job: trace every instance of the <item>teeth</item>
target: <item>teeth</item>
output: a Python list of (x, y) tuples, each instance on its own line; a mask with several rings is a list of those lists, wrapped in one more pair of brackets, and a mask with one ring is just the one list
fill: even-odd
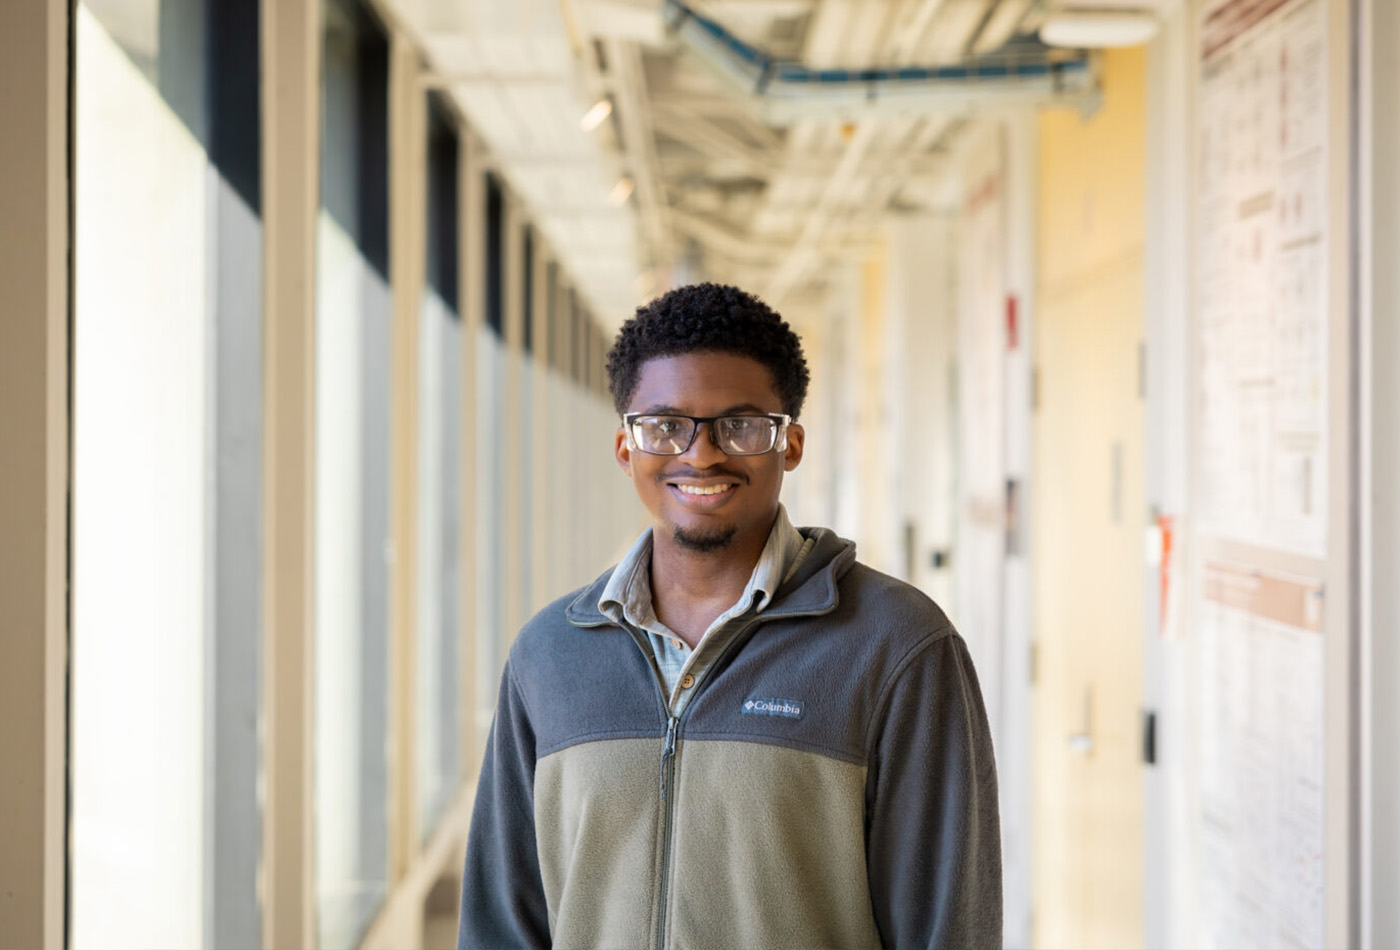
[(727, 485), (701, 486), (686, 485), (678, 485), (677, 487), (684, 493), (695, 495), (713, 495), (721, 493), (727, 490), (733, 486)]

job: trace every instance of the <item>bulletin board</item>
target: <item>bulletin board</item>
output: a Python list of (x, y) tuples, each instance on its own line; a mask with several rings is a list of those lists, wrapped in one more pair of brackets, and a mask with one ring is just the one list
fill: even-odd
[[(1329, 273), (1328, 36), (1326, 0), (1212, 0), (1201, 5), (1197, 48), (1194, 339), (1193, 487), (1196, 554), (1191, 569), (1195, 726), (1196, 902), (1200, 943), (1212, 947), (1322, 947), (1325, 940), (1326, 814), (1325, 591), (1329, 538)], [(1301, 571), (1280, 571), (1283, 562), (1303, 566)]]
[(1198, 529), (1205, 533), (1318, 558), (1326, 557), (1328, 416), (1327, 179), (1325, 4), (1317, 0), (1228, 0), (1209, 7), (1202, 26), (1198, 112), (1197, 303), (1198, 365)]
[(1198, 746), (1200, 757), (1199, 809), (1204, 832), (1197, 881), (1203, 944), (1214, 947), (1321, 947), (1324, 943), (1323, 869), (1324, 751), (1322, 586), (1314, 581), (1236, 563), (1211, 561), (1204, 566), (1203, 607), (1198, 616), (1202, 689)]

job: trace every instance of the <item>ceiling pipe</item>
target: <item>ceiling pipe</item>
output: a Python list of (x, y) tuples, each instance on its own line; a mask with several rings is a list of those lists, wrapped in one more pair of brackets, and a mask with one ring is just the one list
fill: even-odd
[(785, 125), (803, 118), (855, 119), (886, 115), (911, 117), (965, 111), (975, 105), (1041, 105), (1054, 102), (1091, 110), (1098, 100), (1092, 57), (1082, 52), (1053, 51), (1038, 43), (1011, 44), (996, 53), (954, 65), (863, 69), (811, 69), (795, 62), (776, 59), (739, 38), (722, 25), (677, 0), (664, 0), (663, 19), (666, 29), (726, 79), (772, 124)]

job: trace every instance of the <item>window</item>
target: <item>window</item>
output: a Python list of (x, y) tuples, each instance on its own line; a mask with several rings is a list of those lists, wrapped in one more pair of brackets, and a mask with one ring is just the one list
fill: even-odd
[(486, 325), (500, 338), (504, 339), (504, 194), (495, 174), (487, 173), (485, 177), (485, 194), (486, 198), (485, 221), (486, 232), (485, 315)]
[(450, 114), (436, 96), (429, 99), (429, 135), (427, 155), (427, 285), (422, 304), (419, 339), (418, 607), (416, 703), (418, 812), (423, 839), (431, 835), (456, 786), (460, 773), (458, 714), (459, 667), (458, 642), (461, 612), (461, 542), (463, 529), (460, 484), (462, 385), (462, 327), (458, 306), (458, 195), (459, 145)]
[(494, 174), (483, 173), (485, 196), (484, 232), (485, 248), (485, 324), (478, 330), (475, 398), (476, 424), (476, 581), (475, 628), (477, 680), (475, 712), (478, 747), (483, 747), (492, 716), (509, 634), (506, 630), (505, 587), (506, 583), (505, 508), (503, 503), (509, 474), (506, 447), (506, 349), (504, 337), (504, 194)]
[(560, 270), (557, 261), (550, 259), (546, 266), (545, 289), (546, 295), (544, 321), (544, 356), (542, 362), (557, 369), (560, 344), (558, 299), (559, 295)]
[(262, 273), (258, 5), (228, 0), (85, 0), (76, 7), (75, 104), (74, 470), (70, 922), (73, 946), (258, 946), (261, 938), (256, 876), (260, 853), (258, 722), (261, 610)]
[(359, 1), (335, 0), (325, 7), (321, 205), (317, 235), (315, 556), (315, 847), (318, 943), (326, 948), (356, 945), (388, 888), (388, 691), (391, 296), (388, 274), (387, 88), (389, 47), (382, 31)]
[(534, 348), (535, 302), (534, 298), (535, 242), (532, 228), (527, 225), (522, 228), (522, 301), (523, 327), (522, 344), (524, 353), (531, 354)]

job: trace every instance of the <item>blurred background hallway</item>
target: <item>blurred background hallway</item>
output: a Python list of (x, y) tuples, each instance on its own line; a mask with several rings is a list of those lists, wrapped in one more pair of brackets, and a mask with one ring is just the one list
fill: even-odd
[(920, 586), (947, 610), (973, 649), (996, 741), (1002, 803), (1008, 947), (1383, 947), (1400, 945), (1400, 705), (1400, 372), (1400, 4), (1371, 0), (15, 0), (0, 12), (0, 948), (410, 948), (452, 946), (466, 827), (502, 664), (522, 621), (613, 563), (644, 525), (644, 512), (611, 457), (615, 419), (602, 366), (616, 328), (637, 305), (678, 284), (715, 279), (758, 293), (796, 327), (813, 370), (806, 457), (783, 494), (795, 524), (827, 524), (858, 543), (863, 561)]

